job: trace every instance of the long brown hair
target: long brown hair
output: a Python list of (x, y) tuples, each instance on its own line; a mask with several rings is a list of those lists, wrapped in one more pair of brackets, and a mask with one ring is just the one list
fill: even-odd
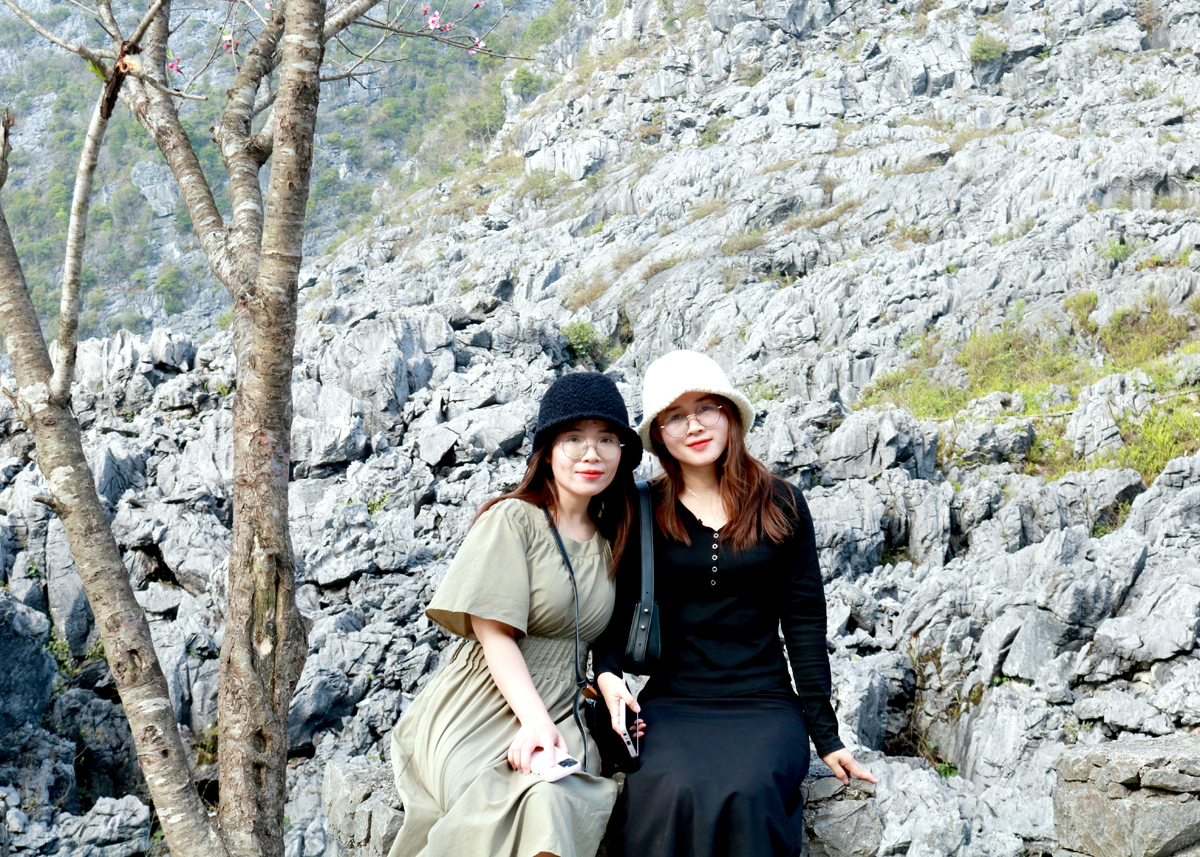
[[(636, 490), (632, 474), (636, 461), (632, 466), (622, 461), (611, 484), (590, 500), (588, 508), (589, 515), (600, 533), (609, 543), (611, 551), (609, 578), (614, 577), (619, 563), (628, 543), (635, 512)], [(493, 505), (510, 498), (519, 499), (540, 508), (544, 505), (554, 516), (557, 510), (556, 497), (550, 459), (553, 440), (553, 436), (547, 443), (535, 451), (518, 486), (512, 491), (486, 501), (480, 508), (472, 522), (472, 526)]]
[[(735, 550), (742, 550), (755, 544), (763, 537), (778, 545), (793, 533), (793, 519), (797, 513), (794, 497), (762, 463), (749, 454), (745, 444), (745, 430), (739, 409), (725, 397), (715, 396), (722, 408), (722, 413), (730, 422), (726, 449), (716, 464), (720, 499), (732, 516), (726, 527), (728, 544)], [(678, 515), (676, 504), (684, 488), (681, 469), (678, 462), (667, 450), (662, 441), (659, 425), (654, 421), (650, 430), (652, 450), (658, 457), (664, 473), (653, 480), (659, 490), (655, 511), (656, 521), (661, 531), (674, 540), (690, 545), (691, 541)]]

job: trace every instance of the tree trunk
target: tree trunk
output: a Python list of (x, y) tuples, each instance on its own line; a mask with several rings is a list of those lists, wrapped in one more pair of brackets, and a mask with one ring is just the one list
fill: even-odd
[(247, 288), (239, 289), (235, 314), (235, 347), (238, 357), (237, 391), (233, 411), (234, 451), (233, 533), (219, 705), (220, 827), (231, 855), (281, 857), (288, 743), (287, 724), (291, 698), (306, 656), (306, 634), (295, 601), (295, 566), (288, 525), (288, 491), (292, 413), (291, 384), (297, 312), (298, 279), (320, 83), (325, 7), (323, 0), (288, 0), (281, 61), (281, 84), (275, 110), (277, 126), (260, 261)]
[(144, 612), (136, 600), (127, 573), (84, 454), (79, 426), (66, 400), (51, 395), (52, 364), (4, 214), (0, 210), (0, 321), (19, 389), (14, 398), (18, 413), (35, 438), (39, 467), (50, 485), (51, 496), (43, 500), (59, 514), (105, 649), (137, 747), (140, 763), (155, 805), (161, 808), (159, 817), (176, 857), (219, 857), (225, 852), (216, 837), (197, 793), (175, 719), (167, 684), (159, 665)]

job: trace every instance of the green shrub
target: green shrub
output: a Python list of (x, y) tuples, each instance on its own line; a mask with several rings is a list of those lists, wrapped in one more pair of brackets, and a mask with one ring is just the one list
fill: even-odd
[(1161, 473), (1170, 460), (1197, 452), (1200, 435), (1200, 412), (1195, 405), (1180, 398), (1160, 404), (1137, 420), (1125, 419), (1121, 427), (1124, 446), (1102, 462), (1103, 466), (1132, 468), (1138, 471), (1149, 485)]
[(313, 187), (312, 197), (315, 201), (319, 202), (328, 197), (340, 182), (340, 175), (339, 170), (335, 167), (329, 167), (321, 173)]
[(984, 33), (978, 33), (971, 43), (970, 56), (972, 61), (976, 66), (997, 60), (1003, 56), (1008, 50), (1008, 43)]
[(1165, 298), (1159, 294), (1153, 294), (1144, 300), (1140, 307), (1116, 311), (1100, 332), (1100, 340), (1115, 366), (1122, 370), (1139, 367), (1158, 357), (1167, 354), (1187, 338), (1189, 329), (1187, 319), (1170, 312)]
[(1128, 244), (1114, 237), (1108, 241), (1104, 247), (1100, 249), (1100, 256), (1117, 264), (1125, 262), (1136, 248), (1135, 244)]
[(578, 359), (587, 359), (599, 366), (605, 358), (606, 350), (603, 343), (592, 325), (586, 322), (570, 322), (562, 328), (562, 332), (567, 338), (569, 347)]
[(528, 100), (541, 92), (544, 87), (545, 81), (530, 71), (527, 66), (522, 65), (518, 67), (514, 74), (511, 85), (513, 92), (524, 100)]
[(1071, 316), (1073, 320), (1075, 328), (1087, 335), (1094, 335), (1098, 327), (1090, 320), (1090, 316), (1096, 309), (1098, 302), (1097, 294), (1093, 291), (1086, 291), (1068, 295), (1064, 300), (1064, 307)]
[(345, 215), (354, 215), (369, 212), (371, 208), (371, 199), (374, 188), (370, 183), (358, 183), (338, 195), (337, 199), (339, 212)]
[(177, 314), (184, 308), (183, 299), (186, 289), (186, 284), (182, 272), (174, 265), (166, 267), (158, 278), (154, 286), (154, 291), (164, 298), (164, 309), (168, 316)]
[(555, 0), (554, 4), (546, 11), (533, 20), (521, 39), (522, 50), (533, 50), (559, 37), (562, 33), (573, 10), (573, 4), (567, 0)]

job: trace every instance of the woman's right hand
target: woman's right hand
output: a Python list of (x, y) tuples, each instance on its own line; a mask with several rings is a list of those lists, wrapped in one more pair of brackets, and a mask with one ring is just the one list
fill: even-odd
[(545, 721), (527, 725), (523, 724), (508, 749), (507, 758), (510, 765), (515, 769), (527, 774), (531, 773), (530, 763), (532, 755), (537, 749), (551, 750), (556, 746), (565, 753), (570, 753), (564, 737), (553, 722), (547, 717)]
[[(636, 713), (640, 713), (640, 706), (628, 688), (624, 680), (609, 672), (599, 673), (596, 679), (596, 683), (610, 714), (610, 719), (613, 730), (619, 734), (623, 731), (623, 722), (621, 701), (624, 700), (628, 707)], [(636, 728), (636, 735), (630, 737), (641, 737), (644, 733), (644, 722), (638, 718)]]

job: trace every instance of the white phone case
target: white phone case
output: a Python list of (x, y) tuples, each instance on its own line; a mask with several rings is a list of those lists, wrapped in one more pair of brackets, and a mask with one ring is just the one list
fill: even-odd
[(553, 782), (561, 779), (581, 769), (580, 762), (558, 748), (554, 747), (550, 749), (541, 749), (534, 751), (531, 757), (530, 767), (533, 772), (546, 781)]

